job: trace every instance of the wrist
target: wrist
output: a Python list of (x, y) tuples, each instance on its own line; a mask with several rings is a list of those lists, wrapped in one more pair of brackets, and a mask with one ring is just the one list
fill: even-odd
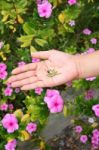
[(77, 79), (87, 78), (90, 77), (94, 77), (99, 75), (99, 51), (95, 51), (97, 52), (94, 52), (90, 54), (82, 54), (74, 55), (74, 61), (76, 66), (77, 72)]
[(76, 54), (75, 56), (74, 54), (74, 61), (76, 68), (77, 75), (75, 79), (79, 79), (83, 78), (83, 66), (82, 57), (84, 57), (80, 54)]

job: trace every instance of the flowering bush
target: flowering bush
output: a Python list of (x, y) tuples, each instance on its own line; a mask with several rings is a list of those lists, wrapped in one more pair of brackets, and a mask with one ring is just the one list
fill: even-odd
[[(48, 117), (50, 113), (58, 113), (63, 111), (64, 115), (71, 114), (76, 115), (76, 119), (74, 121), (75, 127), (75, 131), (79, 138), (82, 143), (85, 144), (89, 141), (93, 149), (98, 149), (99, 147), (99, 99), (95, 97), (93, 89), (99, 87), (99, 78), (94, 77), (90, 77), (86, 79), (70, 82), (61, 87), (56, 87), (56, 89), (47, 89), (37, 88), (33, 90), (25, 92), (20, 90), (19, 88), (13, 89), (11, 88), (10, 84), (6, 84), (6, 81), (11, 74), (12, 69), (13, 69), (17, 66), (21, 66), (26, 64), (30, 62), (34, 63), (41, 60), (30, 57), (30, 52), (52, 49), (56, 49), (73, 54), (79, 54), (85, 55), (93, 52), (99, 48), (99, 1), (97, 0), (42, 0), (0, 0), (0, 149), (11, 150), (17, 149), (17, 141), (23, 141), (28, 140), (33, 138), (36, 143), (39, 147), (43, 145), (43, 149), (48, 149), (48, 147), (42, 143), (41, 137), (39, 135), (40, 131), (46, 124)], [(77, 90), (82, 88), (82, 95), (80, 95), (72, 102), (63, 102), (61, 95), (61, 90), (65, 90), (71, 86)]]

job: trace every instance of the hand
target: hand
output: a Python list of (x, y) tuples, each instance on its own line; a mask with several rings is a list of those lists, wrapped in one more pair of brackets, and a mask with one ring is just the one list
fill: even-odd
[(76, 63), (74, 58), (75, 56), (67, 54), (66, 53), (55, 50), (51, 50), (47, 51), (44, 51), (32, 53), (32, 57), (37, 58), (43, 59), (39, 62), (27, 64), (23, 66), (17, 68), (12, 71), (12, 75), (8, 80), (9, 83), (11, 83), (11, 86), (14, 87), (20, 87), (22, 91), (23, 90), (27, 90), (34, 89), (38, 87), (51, 87), (60, 85), (72, 80), (75, 80), (73, 79), (77, 78), (78, 74)]

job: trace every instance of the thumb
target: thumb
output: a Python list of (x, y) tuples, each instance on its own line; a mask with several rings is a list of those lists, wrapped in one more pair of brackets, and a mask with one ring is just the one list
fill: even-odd
[(49, 51), (45, 51), (33, 52), (31, 54), (32, 57), (37, 58), (44, 59), (48, 59), (51, 53), (50, 49)]

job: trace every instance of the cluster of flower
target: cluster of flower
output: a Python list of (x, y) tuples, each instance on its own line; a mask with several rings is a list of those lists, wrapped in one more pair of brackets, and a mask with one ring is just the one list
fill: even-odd
[(48, 104), (47, 105), (51, 113), (57, 113), (62, 111), (63, 109), (63, 107), (64, 103), (62, 98), (59, 92), (60, 91), (55, 90), (52, 90), (48, 89), (46, 95), (44, 99), (44, 102)]
[(4, 79), (3, 80), (7, 77), (7, 73), (8, 74), (6, 70), (7, 68), (6, 64), (2, 63), (0, 63), (0, 79)]
[[(2, 126), (6, 129), (8, 133), (12, 133), (20, 128), (19, 127), (18, 121), (15, 115), (13, 114), (6, 114), (1, 121)], [(28, 123), (26, 127), (26, 132), (27, 130), (29, 134), (30, 132), (30, 134), (36, 131), (37, 129), (37, 124), (32, 122)], [(16, 144), (16, 140), (15, 139), (11, 141), (6, 144), (5, 147), (6, 150), (11, 150), (12, 147), (13, 149), (14, 150), (15, 150)]]
[[(82, 143), (86, 143), (88, 139), (87, 135), (82, 135), (80, 136), (80, 140)], [(75, 132), (79, 134), (83, 131), (83, 128), (79, 125), (75, 127)]]
[(4, 103), (0, 105), (0, 110), (3, 111), (7, 111), (9, 108), (9, 110), (13, 110), (14, 108), (13, 104), (8, 104)]
[[(98, 129), (94, 129), (92, 132), (91, 143), (94, 150), (97, 150), (95, 149), (99, 148), (99, 130)], [(84, 145), (88, 140), (88, 136), (86, 135), (81, 135), (79, 134), (81, 134), (82, 130), (83, 132), (83, 128), (79, 125), (75, 127), (75, 131), (79, 136), (80, 135), (80, 136), (80, 140)]]
[(96, 130), (93, 130), (93, 137), (92, 135), (91, 141), (93, 149), (98, 149), (99, 147), (99, 130), (98, 129), (94, 129)]

